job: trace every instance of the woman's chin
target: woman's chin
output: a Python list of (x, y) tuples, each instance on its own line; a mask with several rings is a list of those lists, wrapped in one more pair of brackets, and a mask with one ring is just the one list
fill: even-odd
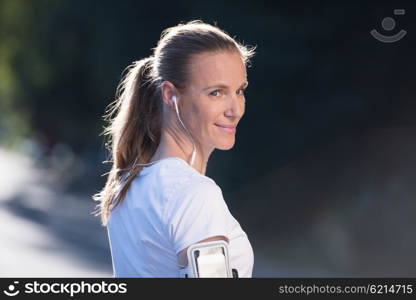
[(233, 147), (235, 143), (235, 139), (232, 143), (228, 142), (230, 143), (224, 143), (218, 144), (216, 148), (220, 150), (231, 150), (229, 149), (233, 148)]

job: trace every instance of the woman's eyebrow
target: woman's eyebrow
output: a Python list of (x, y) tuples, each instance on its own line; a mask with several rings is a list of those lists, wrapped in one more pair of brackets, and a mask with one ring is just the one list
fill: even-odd
[[(222, 83), (221, 83), (205, 88), (204, 91), (212, 88), (225, 88), (225, 89), (229, 88), (228, 86)], [(248, 81), (244, 82), (240, 87), (241, 88), (246, 88), (248, 85)]]

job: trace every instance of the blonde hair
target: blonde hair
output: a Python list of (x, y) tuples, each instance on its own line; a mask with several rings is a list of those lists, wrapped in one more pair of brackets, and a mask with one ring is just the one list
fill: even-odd
[(160, 142), (162, 122), (162, 106), (160, 86), (163, 81), (171, 81), (178, 90), (182, 90), (189, 80), (188, 67), (193, 56), (199, 54), (207, 52), (230, 51), (239, 51), (246, 67), (254, 53), (256, 47), (244, 46), (215, 25), (206, 24), (200, 20), (194, 20), (186, 23), (182, 23), (164, 30), (154, 50), (153, 55), (134, 62), (126, 68), (127, 72), (122, 79), (116, 90), (116, 99), (107, 108), (103, 117), (109, 123), (102, 133), (108, 140), (105, 145), (111, 155), (112, 159), (103, 162), (112, 162), (113, 164), (104, 187), (100, 192), (93, 195), (92, 199), (99, 202), (93, 214), (101, 216), (101, 224), (106, 227), (111, 210), (122, 202), (132, 181), (144, 166), (133, 166), (133, 162), (142, 163), (148, 163), (155, 152)]

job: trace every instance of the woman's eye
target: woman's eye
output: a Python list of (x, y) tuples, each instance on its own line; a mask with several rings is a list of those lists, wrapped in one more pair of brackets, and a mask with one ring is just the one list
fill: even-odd
[[(218, 96), (219, 94), (220, 91), (218, 90), (216, 90), (212, 92), (209, 94), (213, 96)], [(218, 94), (216, 94), (217, 92)]]

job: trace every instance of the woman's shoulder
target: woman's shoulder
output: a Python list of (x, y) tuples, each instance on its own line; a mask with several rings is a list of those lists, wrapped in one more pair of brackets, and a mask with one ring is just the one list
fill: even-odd
[(140, 174), (140, 177), (146, 178), (148, 176), (154, 181), (156, 181), (158, 187), (165, 192), (165, 195), (168, 200), (174, 197), (174, 195), (186, 193), (192, 193), (200, 191), (204, 191), (208, 192), (219, 188), (213, 179), (200, 173), (192, 167), (183, 159), (176, 157), (164, 158), (159, 162), (143, 169)]
[[(225, 204), (221, 188), (217, 185), (215, 181), (209, 177), (201, 174), (195, 170), (184, 180), (180, 179), (178, 184), (172, 189), (172, 192), (168, 200), (169, 205), (177, 207), (191, 207), (195, 208), (204, 206), (210, 203), (220, 203), (220, 205)], [(188, 165), (188, 168), (193, 168)]]
[(164, 207), (163, 218), (167, 224), (176, 224), (179, 222), (187, 222), (196, 218), (201, 217), (200, 221), (204, 221), (205, 218), (214, 214), (225, 216), (228, 211), (228, 207), (224, 199), (221, 188), (216, 183), (214, 180), (200, 173), (195, 170), (195, 172), (189, 171), (188, 175), (184, 177), (184, 174), (179, 174), (175, 185), (171, 185), (166, 189)]

